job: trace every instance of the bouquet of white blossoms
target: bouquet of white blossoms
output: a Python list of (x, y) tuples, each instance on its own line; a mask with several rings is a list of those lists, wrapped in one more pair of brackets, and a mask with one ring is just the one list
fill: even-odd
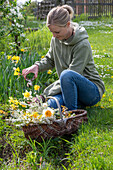
[(9, 99), (11, 114), (10, 121), (14, 123), (18, 126), (22, 126), (37, 123), (46, 123), (51, 124), (53, 120), (56, 120), (56, 115), (55, 113), (59, 110), (57, 109), (51, 109), (48, 105), (47, 103), (43, 103), (41, 96), (35, 93), (35, 96), (30, 95), (32, 94), (31, 90), (29, 93), (26, 89), (25, 93), (23, 93), (24, 99), (22, 100), (20, 99), (18, 100), (12, 97), (9, 97)]

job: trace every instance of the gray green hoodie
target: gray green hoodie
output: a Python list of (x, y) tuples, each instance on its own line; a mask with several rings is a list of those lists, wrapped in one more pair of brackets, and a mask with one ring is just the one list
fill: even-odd
[[(69, 38), (67, 40), (63, 40), (61, 41), (54, 37), (52, 37), (49, 51), (48, 52), (45, 57), (40, 61), (35, 62), (35, 64), (39, 66), (39, 71), (45, 71), (49, 69), (53, 69), (55, 67), (59, 78), (61, 73), (61, 72), (66, 69), (72, 70), (82, 75), (97, 85), (98, 88), (100, 93), (100, 96), (101, 98), (105, 90), (104, 84), (99, 75), (95, 67), (94, 61), (92, 56), (92, 52), (90, 44), (88, 40), (88, 35), (84, 27), (82, 27), (75, 23), (71, 23), (71, 27), (72, 26), (74, 30), (74, 34)], [(46, 88), (44, 91), (44, 93), (46, 96), (53, 95), (57, 94), (61, 92), (60, 83), (59, 79)]]

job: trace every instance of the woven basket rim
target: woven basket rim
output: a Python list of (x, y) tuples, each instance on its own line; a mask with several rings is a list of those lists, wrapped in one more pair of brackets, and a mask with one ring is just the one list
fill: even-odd
[[(83, 110), (83, 113), (77, 114), (77, 115), (66, 118), (65, 118), (62, 120), (63, 119), (51, 120), (52, 123), (50, 123), (51, 126), (51, 124), (56, 122), (57, 123), (61, 123), (65, 122), (70, 119), (73, 119), (81, 117), (87, 115), (87, 111), (82, 109), (79, 109), (75, 110), (71, 110), (67, 112), (71, 112), (70, 111), (74, 113), (75, 112), (82, 112)], [(50, 125), (47, 123), (42, 123), (38, 122), (40, 123), (34, 123), (27, 125), (23, 125), (22, 127), (32, 126), (41, 124), (42, 126), (42, 124), (46, 125)]]

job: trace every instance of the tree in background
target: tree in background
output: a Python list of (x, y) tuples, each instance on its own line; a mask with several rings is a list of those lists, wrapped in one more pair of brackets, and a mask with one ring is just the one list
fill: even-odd
[[(0, 25), (0, 39), (5, 38), (3, 37), (11, 36), (13, 38), (13, 42), (6, 42), (9, 43), (10, 47), (11, 50), (12, 48), (13, 53), (18, 53), (20, 45), (20, 42), (25, 40), (24, 27), (25, 22), (26, 18), (25, 11), (21, 11), (19, 7), (18, 5), (17, 7), (17, 1), (15, 0), (11, 1), (13, 0), (2, 0), (1, 2), (0, 11), (1, 9), (0, 17), (1, 15), (0, 22), (1, 20)], [(29, 5), (31, 1), (32, 0), (30, 0), (24, 4), (23, 7), (25, 7)]]

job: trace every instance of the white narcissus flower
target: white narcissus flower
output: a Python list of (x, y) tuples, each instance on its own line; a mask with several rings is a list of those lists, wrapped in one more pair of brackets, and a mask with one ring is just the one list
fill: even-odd
[(48, 107), (47, 109), (44, 109), (42, 113), (43, 117), (47, 117), (45, 118), (49, 117), (53, 117), (54, 113), (54, 110)]
[(43, 103), (42, 105), (45, 109), (46, 108), (48, 107), (47, 103)]

